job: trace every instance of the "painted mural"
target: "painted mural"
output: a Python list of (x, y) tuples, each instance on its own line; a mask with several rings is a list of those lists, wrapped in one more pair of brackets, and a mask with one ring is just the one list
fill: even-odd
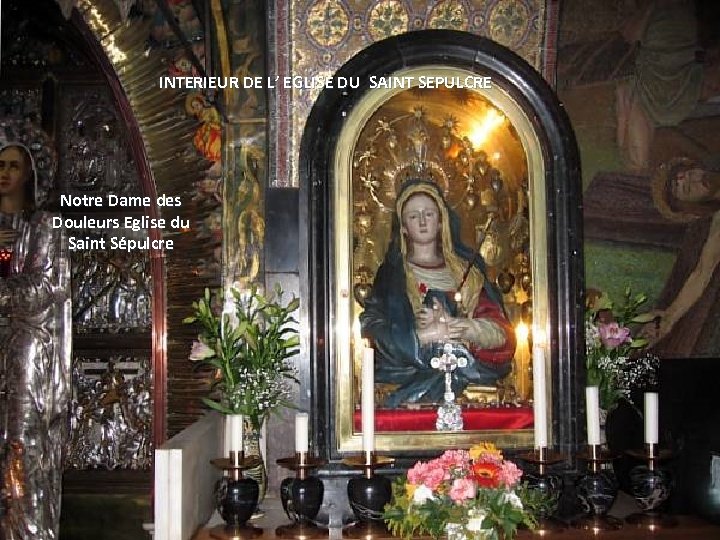
[(668, 357), (720, 356), (720, 107), (720, 4), (705, 0), (582, 0), (565, 3), (561, 16), (558, 55), (558, 92), (566, 105), (581, 147), (585, 212), (585, 253), (587, 286), (608, 292), (611, 297), (621, 298), (627, 288), (649, 295), (645, 307), (657, 317), (644, 331), (658, 355)]

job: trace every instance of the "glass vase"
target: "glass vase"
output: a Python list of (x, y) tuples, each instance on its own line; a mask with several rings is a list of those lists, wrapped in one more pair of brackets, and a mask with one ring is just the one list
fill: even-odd
[(255, 467), (244, 470), (243, 475), (247, 478), (251, 478), (257, 481), (259, 488), (259, 504), (263, 501), (267, 491), (268, 481), (267, 473), (262, 445), (262, 426), (259, 428), (254, 427), (251, 421), (246, 417), (245, 419), (243, 444), (245, 457), (256, 456), (260, 457), (260, 463)]

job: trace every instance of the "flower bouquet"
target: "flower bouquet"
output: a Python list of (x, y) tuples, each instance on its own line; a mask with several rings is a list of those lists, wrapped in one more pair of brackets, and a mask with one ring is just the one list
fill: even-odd
[(407, 477), (397, 479), (393, 486), (393, 499), (385, 508), (384, 517), (391, 532), (404, 538), (427, 534), (437, 538), (446, 533), (457, 538), (512, 539), (521, 524), (533, 529), (537, 523), (535, 517), (546, 502), (545, 495), (519, 482), (523, 472), (511, 461), (505, 460), (500, 450), (490, 443), (481, 443), (468, 450), (449, 450), (437, 459), (417, 463), (407, 472)]
[(639, 308), (648, 298), (643, 294), (633, 294), (628, 287), (625, 292), (622, 304), (617, 305), (605, 294), (589, 291), (585, 325), (586, 335), (586, 355), (587, 381), (589, 386), (598, 386), (600, 391), (600, 407), (609, 411), (622, 397), (632, 402), (631, 390), (652, 387), (656, 385), (659, 360), (656, 356), (642, 352), (649, 342), (643, 338), (633, 337), (631, 327), (635, 325), (642, 325), (653, 321), (654, 316), (650, 313), (640, 313)]
[(210, 397), (202, 399), (206, 405), (224, 414), (242, 414), (249, 418), (254, 428), (259, 430), (268, 415), (281, 407), (291, 407), (292, 383), (297, 382), (296, 371), (291, 359), (298, 351), (299, 341), (297, 323), (293, 316), (299, 305), (299, 299), (293, 298), (285, 305), (281, 304), (282, 291), (278, 285), (269, 296), (262, 295), (255, 285), (247, 291), (232, 290), (234, 311), (217, 315), (213, 296), (207, 288), (203, 297), (193, 304), (194, 315), (185, 319), (185, 323), (200, 323), (201, 331), (191, 350), (190, 360), (196, 362), (196, 367), (210, 367), (215, 369), (215, 377), (210, 390)]

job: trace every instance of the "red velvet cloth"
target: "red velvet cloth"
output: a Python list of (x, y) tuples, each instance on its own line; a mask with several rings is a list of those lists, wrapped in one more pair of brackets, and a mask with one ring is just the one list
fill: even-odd
[[(528, 407), (511, 408), (497, 408), (463, 409), (464, 430), (528, 429), (533, 427), (534, 421), (532, 408)], [(375, 428), (377, 432), (408, 431), (434, 431), (437, 414), (435, 409), (410, 410), (406, 409), (378, 409), (375, 413)], [(361, 431), (361, 411), (355, 411), (353, 421), (355, 431)]]

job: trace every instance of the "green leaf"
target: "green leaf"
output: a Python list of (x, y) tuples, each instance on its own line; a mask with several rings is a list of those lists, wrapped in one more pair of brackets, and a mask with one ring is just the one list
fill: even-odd
[(655, 320), (657, 316), (653, 313), (647, 312), (649, 313), (645, 313), (639, 314), (630, 319), (630, 322), (644, 324), (651, 322)]
[(202, 398), (203, 403), (209, 407), (224, 414), (233, 414), (233, 411), (229, 408), (224, 406), (218, 402), (212, 400), (207, 398)]
[[(258, 423), (269, 414), (274, 414), (279, 408), (293, 406), (281, 384), (297, 383), (294, 366), (289, 359), (298, 353), (299, 333), (293, 314), (299, 306), (299, 301), (294, 295), (285, 307), (281, 304), (282, 289), (276, 284), (273, 293), (264, 296), (256, 284), (251, 284), (248, 289), (241, 291), (235, 289), (231, 290), (235, 311), (232, 318), (228, 313), (214, 313), (214, 309), (220, 309), (224, 303), (221, 291), (213, 292), (206, 288), (202, 298), (192, 304), (194, 314), (185, 321), (199, 323), (201, 328), (198, 338), (215, 352), (214, 356), (195, 363), (193, 367), (214, 368), (217, 379), (212, 381), (210, 398), (204, 398), (207, 405), (217, 410), (242, 412)], [(258, 402), (259, 396), (265, 396), (262, 405)], [(233, 318), (237, 320), (237, 324), (232, 323)]]

